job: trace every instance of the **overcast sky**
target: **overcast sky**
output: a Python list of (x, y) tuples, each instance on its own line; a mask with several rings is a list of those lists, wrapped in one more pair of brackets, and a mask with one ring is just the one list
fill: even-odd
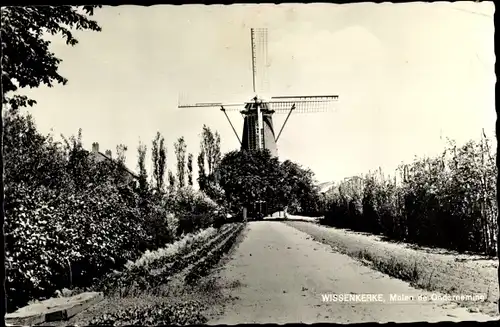
[[(84, 145), (90, 149), (92, 142), (99, 142), (102, 153), (122, 142), (129, 147), (127, 164), (136, 170), (136, 150), (139, 140), (146, 142), (149, 148), (157, 130), (164, 134), (168, 147), (169, 168), (174, 169), (173, 142), (184, 135), (189, 151), (197, 155), (199, 148), (199, 134), (204, 123), (221, 133), (223, 152), (238, 148), (239, 144), (225, 116), (216, 108), (177, 109), (179, 94), (187, 94), (192, 102), (246, 101), (252, 97), (250, 27), (268, 27), (269, 77), (271, 95), (339, 94), (339, 103), (336, 112), (292, 115), (278, 143), (280, 159), (290, 159), (312, 169), (319, 181), (328, 181), (367, 172), (380, 166), (389, 173), (402, 161), (411, 161), (414, 155), (433, 154), (442, 149), (441, 134), (461, 142), (480, 137), (482, 128), (494, 138), (495, 111), (494, 106), (494, 3), (438, 3), (380, 4), (254, 5), (208, 6), (198, 5), (141, 7), (137, 6), (106, 7), (96, 11), (95, 18), (102, 27), (102, 32), (77, 32), (78, 45), (70, 48), (59, 38), (54, 39), (52, 50), (63, 60), (59, 72), (70, 80), (67, 85), (28, 91), (39, 102), (31, 111), (40, 130), (45, 133), (73, 135), (82, 127)], [(238, 112), (229, 115), (241, 136), (242, 118)], [(275, 129), (279, 130), (286, 115), (275, 116)]]

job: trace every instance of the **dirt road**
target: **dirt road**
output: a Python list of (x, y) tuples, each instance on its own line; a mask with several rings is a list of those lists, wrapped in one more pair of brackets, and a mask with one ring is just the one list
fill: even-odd
[[(212, 319), (208, 324), (267, 323), (364, 322), (380, 322), (451, 321), (477, 321), (494, 320), (489, 316), (477, 313), (470, 313), (465, 309), (444, 300), (434, 298), (436, 294), (414, 289), (405, 282), (392, 278), (363, 266), (349, 257), (332, 251), (330, 247), (311, 240), (308, 235), (280, 222), (264, 221), (248, 223), (246, 236), (222, 270), (218, 272), (219, 276), (230, 284), (240, 286), (225, 289), (226, 294), (236, 298), (231, 304), (226, 305), (223, 315)], [(369, 294), (377, 294), (378, 300), (382, 298), (385, 302), (363, 302), (359, 298), (352, 302), (329, 302), (322, 299), (329, 294)], [(391, 300), (391, 294), (402, 296), (414, 296), (415, 300), (407, 299)], [(417, 302), (418, 296), (424, 294), (435, 301)]]

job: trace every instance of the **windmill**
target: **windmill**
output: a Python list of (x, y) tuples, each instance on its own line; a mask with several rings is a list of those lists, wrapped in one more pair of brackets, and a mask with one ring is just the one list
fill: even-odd
[[(257, 29), (251, 28), (251, 38), (252, 60), (253, 92), (255, 95), (251, 100), (243, 103), (206, 103), (184, 104), (179, 103), (178, 108), (211, 107), (219, 107), (228, 120), (241, 146), (241, 149), (248, 150), (255, 150), (268, 149), (273, 156), (277, 156), (277, 143), (282, 132), (292, 112), (301, 113), (326, 112), (329, 109), (330, 105), (338, 100), (338, 95), (312, 96), (281, 96), (271, 97), (269, 100), (259, 97), (256, 92), (265, 90), (268, 64), (267, 59), (267, 29)], [(244, 118), (242, 138), (240, 139), (226, 111), (240, 111)], [(272, 117), (275, 114), (283, 114), (284, 112), (288, 114), (277, 136), (274, 129)]]

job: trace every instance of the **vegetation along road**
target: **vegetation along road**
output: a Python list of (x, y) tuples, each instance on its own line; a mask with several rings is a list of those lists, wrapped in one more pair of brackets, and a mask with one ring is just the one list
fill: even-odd
[[(435, 298), (439, 293), (425, 292), (411, 287), (408, 283), (388, 276), (365, 266), (346, 255), (333, 251), (329, 246), (314, 241), (306, 234), (284, 223), (275, 221), (263, 221), (248, 223), (245, 238), (222, 270), (218, 272), (218, 276), (229, 284), (238, 286), (225, 291), (234, 299), (222, 315), (212, 319), (209, 323), (218, 324), (254, 323), (327, 322), (351, 322), (386, 321), (404, 322), (427, 321), (460, 321), (467, 320), (482, 321), (495, 319), (487, 315), (470, 312), (466, 309), (441, 298)], [(386, 302), (364, 302), (360, 299), (342, 302), (324, 301), (323, 297), (329, 294), (375, 294)], [(428, 296), (428, 301), (420, 302), (400, 299), (391, 301), (391, 294), (402, 296)]]

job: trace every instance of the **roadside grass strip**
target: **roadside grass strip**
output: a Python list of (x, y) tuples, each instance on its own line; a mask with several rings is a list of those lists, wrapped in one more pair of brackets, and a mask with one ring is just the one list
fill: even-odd
[(182, 256), (199, 247), (207, 240), (215, 235), (219, 231), (212, 227), (211, 227), (194, 234), (195, 233), (189, 234), (177, 241), (164, 247), (154, 251), (147, 251), (138, 259), (134, 262), (129, 262), (124, 266), (128, 269), (134, 269), (140, 267), (151, 267), (159, 260), (175, 260), (176, 256)]
[(217, 264), (224, 254), (226, 254), (234, 244), (238, 236), (242, 231), (245, 225), (244, 224), (240, 224), (216, 247), (211, 250), (207, 255), (203, 257), (195, 264), (193, 266), (185, 276), (185, 281), (187, 284), (191, 284), (197, 281), (197, 279), (204, 276), (208, 274), (211, 268), (212, 268)]
[(173, 267), (168, 274), (162, 274), (158, 277), (166, 277), (176, 272), (176, 269), (180, 269), (183, 264), (174, 264), (177, 262), (182, 262), (186, 254), (201, 247), (212, 239), (217, 239), (228, 230), (232, 227), (224, 225), (220, 230), (212, 228), (208, 230), (202, 231), (197, 234), (192, 234), (164, 248), (148, 254), (145, 253), (136, 263), (128, 264), (128, 268), (120, 272), (114, 271), (106, 276), (96, 284), (96, 290), (101, 291), (107, 296), (113, 295), (126, 296), (141, 290), (145, 290), (149, 288), (150, 283), (156, 281), (150, 279), (151, 271), (167, 266)]

